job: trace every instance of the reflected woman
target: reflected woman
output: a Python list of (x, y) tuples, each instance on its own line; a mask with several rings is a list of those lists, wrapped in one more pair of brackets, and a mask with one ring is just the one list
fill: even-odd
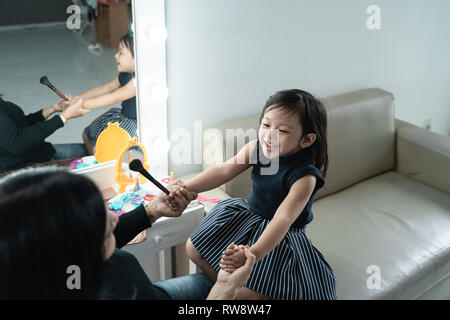
[[(52, 144), (44, 140), (58, 129), (64, 126), (66, 122), (73, 118), (80, 117), (91, 110), (82, 108), (83, 99), (73, 99), (68, 103), (62, 100), (49, 107), (27, 115), (25, 115), (22, 109), (14, 103), (8, 101), (4, 101), (0, 95), (0, 173), (25, 167), (38, 163), (76, 158), (80, 158), (88, 155), (86, 149), (83, 144)], [(57, 112), (61, 112), (57, 116), (49, 117)]]

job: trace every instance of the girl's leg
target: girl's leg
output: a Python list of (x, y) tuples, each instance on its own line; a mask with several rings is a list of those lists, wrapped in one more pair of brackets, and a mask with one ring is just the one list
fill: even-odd
[(94, 148), (91, 144), (85, 132), (83, 131), (82, 137), (86, 148), (89, 154), (89, 155), (93, 155), (95, 152)]
[(200, 254), (192, 243), (190, 239), (191, 238), (189, 238), (186, 243), (186, 248), (187, 254), (190, 259), (215, 283), (217, 279), (217, 273), (204, 258)]

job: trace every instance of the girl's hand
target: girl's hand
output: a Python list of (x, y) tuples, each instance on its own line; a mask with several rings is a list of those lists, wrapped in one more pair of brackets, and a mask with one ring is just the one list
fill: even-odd
[(231, 243), (224, 252), (220, 264), (220, 268), (226, 271), (231, 273), (235, 270), (244, 265), (246, 260), (245, 252), (245, 248), (249, 249), (249, 246), (239, 245), (238, 247)]
[(232, 272), (225, 270), (221, 269), (218, 274), (217, 279), (215, 286), (218, 285), (217, 289), (221, 288), (220, 289), (221, 297), (220, 295), (214, 296), (214, 286), (207, 299), (235, 299), (236, 295), (238, 291), (245, 283), (249, 278), (253, 270), (253, 267), (256, 261), (256, 257), (251, 253), (247, 246), (242, 246), (243, 249), (238, 250), (244, 253), (244, 264)]
[(74, 118), (80, 117), (84, 115), (89, 112), (91, 111), (88, 109), (83, 108), (83, 99), (77, 99), (79, 100), (72, 99), (69, 103), (68, 107), (62, 112), (62, 116), (67, 120)]
[(185, 189), (190, 195), (191, 199), (196, 199), (198, 195), (198, 193), (194, 191), (188, 189), (186, 184), (180, 179), (178, 179), (173, 182), (167, 186), (167, 189), (171, 192), (168, 196), (168, 200), (169, 202), (173, 202), (176, 196), (180, 196), (179, 192), (181, 188)]
[[(185, 183), (182, 180), (178, 179), (177, 180), (168, 185), (167, 188), (170, 192), (170, 195), (165, 196), (165, 200), (168, 206), (173, 210), (177, 212), (181, 210), (181, 213), (186, 207), (189, 202), (197, 198), (197, 193), (193, 191), (188, 190)], [(190, 199), (185, 206), (183, 201), (185, 199)], [(184, 204), (181, 207), (180, 204), (180, 203)]]

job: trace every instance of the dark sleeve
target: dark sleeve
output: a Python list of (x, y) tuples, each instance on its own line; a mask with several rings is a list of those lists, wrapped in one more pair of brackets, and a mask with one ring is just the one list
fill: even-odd
[(42, 114), (42, 109), (34, 113), (32, 113), (26, 116), (26, 119), (28, 123), (30, 126), (33, 125), (38, 122), (44, 121), (46, 120)]
[(106, 300), (155, 300), (170, 299), (170, 297), (163, 291), (153, 285), (138, 261), (135, 256), (130, 253), (120, 249), (116, 249), (111, 257), (105, 262), (103, 282), (100, 292), (99, 298)]
[(308, 175), (314, 175), (316, 178), (316, 184), (314, 189), (313, 194), (318, 190), (323, 187), (325, 181), (322, 176), (321, 173), (316, 167), (312, 165), (309, 165), (294, 171), (289, 174), (288, 178), (288, 182), (289, 188), (298, 180)]
[(116, 240), (116, 245), (119, 249), (129, 242), (141, 232), (152, 226), (148, 217), (143, 204), (135, 209), (127, 213), (121, 215), (114, 231), (114, 233)]
[(14, 121), (0, 108), (0, 147), (5, 150), (13, 154), (21, 154), (30, 149), (39, 145), (56, 130), (64, 125), (60, 117), (56, 116), (48, 120), (38, 122), (28, 127), (18, 127)]

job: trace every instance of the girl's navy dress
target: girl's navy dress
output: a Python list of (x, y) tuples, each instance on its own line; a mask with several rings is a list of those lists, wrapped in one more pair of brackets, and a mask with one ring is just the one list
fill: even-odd
[(322, 255), (312, 244), (305, 234), (305, 226), (314, 219), (311, 209), (315, 194), (324, 184), (324, 180), (320, 172), (312, 163), (312, 153), (306, 149), (285, 157), (279, 157), (278, 170), (274, 171), (277, 167), (276, 162), (272, 162), (263, 156), (258, 142), (253, 159), (257, 159), (251, 174), (252, 182), (252, 190), (248, 200), (237, 198), (233, 198), (222, 201), (213, 208), (190, 237), (193, 244), (199, 252), (217, 272), (221, 269), (219, 265), (223, 252), (230, 243), (240, 244), (252, 246), (260, 237), (289, 191), (294, 182), (307, 175), (314, 175), (316, 179), (316, 186), (306, 206), (278, 246), (268, 253), (265, 257), (255, 264), (254, 269), (245, 286), (270, 298), (295, 300), (300, 299), (336, 299), (336, 279), (331, 268)]
[[(95, 146), (98, 137), (102, 131), (106, 129), (109, 123), (119, 122), (119, 127), (125, 130), (133, 137), (137, 135), (136, 99), (136, 97), (133, 97), (120, 103), (122, 108), (113, 108), (96, 118), (84, 131), (91, 145)], [(134, 73), (128, 73), (120, 72), (118, 78), (121, 87), (125, 86), (134, 76)]]

